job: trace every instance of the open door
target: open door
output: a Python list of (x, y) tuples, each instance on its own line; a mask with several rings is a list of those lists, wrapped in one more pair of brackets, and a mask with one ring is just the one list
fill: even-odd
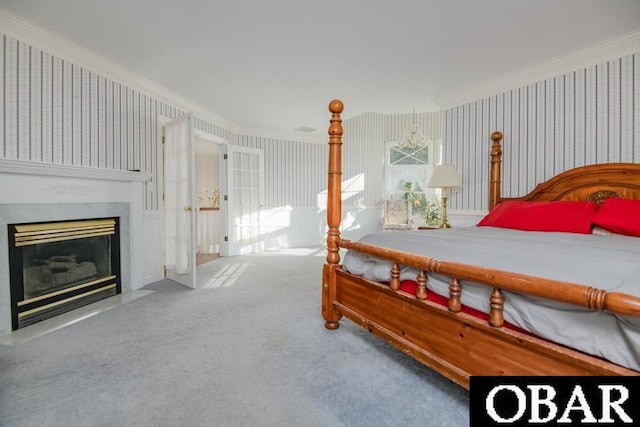
[(196, 288), (196, 209), (195, 186), (195, 145), (192, 115), (188, 115), (170, 121), (164, 125), (164, 176), (165, 238), (165, 261), (166, 277), (191, 288)]
[(264, 243), (261, 239), (260, 230), (260, 210), (263, 198), (263, 150), (230, 145), (226, 145), (226, 181), (227, 195), (224, 201), (226, 205), (227, 236), (226, 249), (227, 255), (237, 255), (260, 252), (264, 249)]

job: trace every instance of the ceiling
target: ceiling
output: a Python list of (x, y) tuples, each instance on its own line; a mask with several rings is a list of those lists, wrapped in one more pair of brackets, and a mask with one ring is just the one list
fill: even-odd
[(244, 128), (285, 131), (304, 126), (326, 131), (328, 102), (334, 98), (344, 99), (346, 119), (366, 112), (397, 113), (437, 110), (484, 83), (525, 70), (640, 29), (640, 0), (322, 0), (15, 0), (0, 0), (0, 7), (29, 20), (201, 106), (207, 110)]

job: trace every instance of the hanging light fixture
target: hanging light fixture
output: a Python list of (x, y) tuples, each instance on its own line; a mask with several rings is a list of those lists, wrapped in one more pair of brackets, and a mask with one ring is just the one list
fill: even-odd
[(415, 148), (423, 146), (427, 143), (427, 139), (424, 136), (419, 129), (416, 119), (415, 109), (413, 109), (412, 123), (407, 131), (404, 136), (402, 143), (403, 147), (411, 148)]

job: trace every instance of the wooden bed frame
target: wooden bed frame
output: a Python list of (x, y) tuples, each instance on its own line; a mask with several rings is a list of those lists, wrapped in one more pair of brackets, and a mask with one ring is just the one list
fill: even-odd
[[(338, 329), (340, 319), (344, 316), (384, 339), (402, 351), (467, 389), (471, 375), (640, 375), (635, 371), (548, 341), (503, 327), (504, 289), (571, 303), (595, 310), (605, 310), (623, 315), (640, 316), (640, 298), (620, 293), (606, 292), (592, 287), (440, 260), (340, 238), (341, 204), (341, 188), (342, 102), (336, 99), (330, 103), (329, 154), (327, 219), (328, 225), (326, 262), (323, 269), (322, 294), (322, 313), (327, 329)], [(640, 199), (640, 164), (620, 163), (585, 166), (567, 171), (539, 185), (529, 194), (517, 200), (588, 200), (599, 202), (609, 197)], [(390, 284), (381, 284), (343, 271), (340, 264), (340, 248), (358, 251), (392, 261)], [(461, 280), (469, 280), (493, 287), (491, 298), (487, 303), (490, 310), (488, 322), (461, 312)], [(501, 132), (491, 134), (490, 208), (507, 199), (501, 196)], [(447, 307), (426, 300), (426, 272), (436, 272), (451, 277)], [(416, 296), (399, 291), (399, 265), (410, 266), (418, 270)]]

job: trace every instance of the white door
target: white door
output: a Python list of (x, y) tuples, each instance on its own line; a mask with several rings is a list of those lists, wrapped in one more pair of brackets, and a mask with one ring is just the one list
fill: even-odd
[(164, 176), (165, 238), (165, 265), (167, 278), (171, 279), (191, 288), (195, 288), (196, 284), (196, 214), (195, 183), (195, 145), (192, 115), (188, 115), (170, 121), (164, 125)]
[(226, 197), (227, 227), (227, 245), (226, 249), (228, 255), (238, 255), (259, 252), (263, 250), (264, 245), (261, 239), (260, 228), (260, 209), (262, 205), (263, 193), (263, 150), (227, 145), (226, 176), (227, 193)]

